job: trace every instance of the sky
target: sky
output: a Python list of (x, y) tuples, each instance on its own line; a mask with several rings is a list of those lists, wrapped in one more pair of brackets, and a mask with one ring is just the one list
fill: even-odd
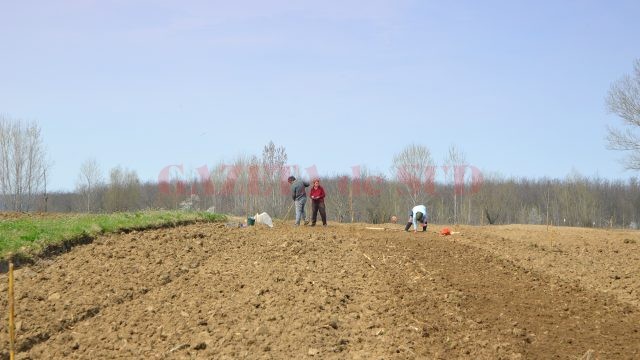
[(621, 120), (606, 110), (605, 97), (612, 83), (633, 71), (633, 61), (640, 57), (640, 2), (636, 0), (413, 1), (409, 0), (273, 0), (206, 1), (134, 0), (79, 0), (41, 1), (0, 1), (0, 115), (39, 123), (50, 164), (49, 185), (50, 190), (73, 190), (83, 161), (95, 159), (105, 176), (116, 166), (136, 171), (142, 180), (156, 180), (164, 166), (182, 164), (186, 170), (232, 162), (239, 157), (258, 155), (269, 141), (286, 148), (290, 163), (303, 169), (315, 166), (320, 175), (351, 174), (354, 167), (361, 167), (388, 175), (394, 156), (412, 143), (428, 147), (436, 164), (442, 164), (450, 145), (463, 152), (469, 165), (500, 177), (565, 178), (571, 174), (620, 180), (639, 175), (623, 168), (622, 153), (606, 149), (607, 126), (621, 126)]

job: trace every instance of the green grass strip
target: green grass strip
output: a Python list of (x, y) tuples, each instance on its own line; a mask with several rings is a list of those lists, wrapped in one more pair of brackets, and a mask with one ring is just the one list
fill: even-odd
[(144, 229), (175, 225), (193, 222), (213, 222), (226, 220), (224, 215), (201, 212), (163, 211), (144, 211), (140, 212), (104, 214), (76, 214), (30, 215), (0, 220), (0, 259), (6, 259), (12, 256), (31, 256), (28, 254), (37, 254), (48, 246), (83, 237), (94, 237), (100, 234), (135, 229)]

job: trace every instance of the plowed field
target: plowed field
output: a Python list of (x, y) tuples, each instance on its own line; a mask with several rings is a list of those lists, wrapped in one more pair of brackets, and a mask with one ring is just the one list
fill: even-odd
[[(639, 359), (640, 351), (640, 234), (636, 231), (596, 230), (529, 226), (456, 227), (452, 236), (440, 237), (434, 224), (426, 233), (405, 233), (399, 225), (386, 225), (381, 229), (362, 224), (296, 228), (279, 222), (273, 229), (260, 226), (243, 228), (213, 223), (101, 236), (90, 244), (78, 246), (66, 253), (20, 268), (15, 273), (18, 359), (191, 359), (465, 359)], [(8, 358), (7, 315), (7, 274), (0, 275), (1, 305), (3, 318), (0, 336), (1, 358)]]

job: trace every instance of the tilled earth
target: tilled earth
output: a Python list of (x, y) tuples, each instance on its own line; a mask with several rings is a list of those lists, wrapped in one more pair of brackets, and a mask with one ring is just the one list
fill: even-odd
[[(104, 236), (63, 254), (15, 271), (17, 344), (17, 359), (165, 359), (302, 359), (449, 359), (453, 358), (500, 359), (640, 359), (640, 304), (639, 300), (640, 236), (637, 231), (612, 231), (522, 226), (454, 228), (454, 236), (439, 236), (435, 225), (426, 233), (404, 233), (399, 225), (385, 225), (383, 229), (362, 224), (296, 228), (279, 222), (273, 229), (260, 226), (240, 228), (213, 223)], [(0, 276), (1, 306), (4, 316), (0, 330), (1, 358), (8, 358), (7, 309), (7, 275)]]

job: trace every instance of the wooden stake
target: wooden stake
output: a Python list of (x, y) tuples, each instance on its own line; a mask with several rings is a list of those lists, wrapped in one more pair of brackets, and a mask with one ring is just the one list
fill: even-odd
[(14, 267), (13, 263), (9, 263), (9, 287), (8, 292), (9, 300), (9, 330), (10, 352), (10, 360), (14, 360), (15, 356), (15, 333), (14, 314), (14, 284), (13, 271)]

